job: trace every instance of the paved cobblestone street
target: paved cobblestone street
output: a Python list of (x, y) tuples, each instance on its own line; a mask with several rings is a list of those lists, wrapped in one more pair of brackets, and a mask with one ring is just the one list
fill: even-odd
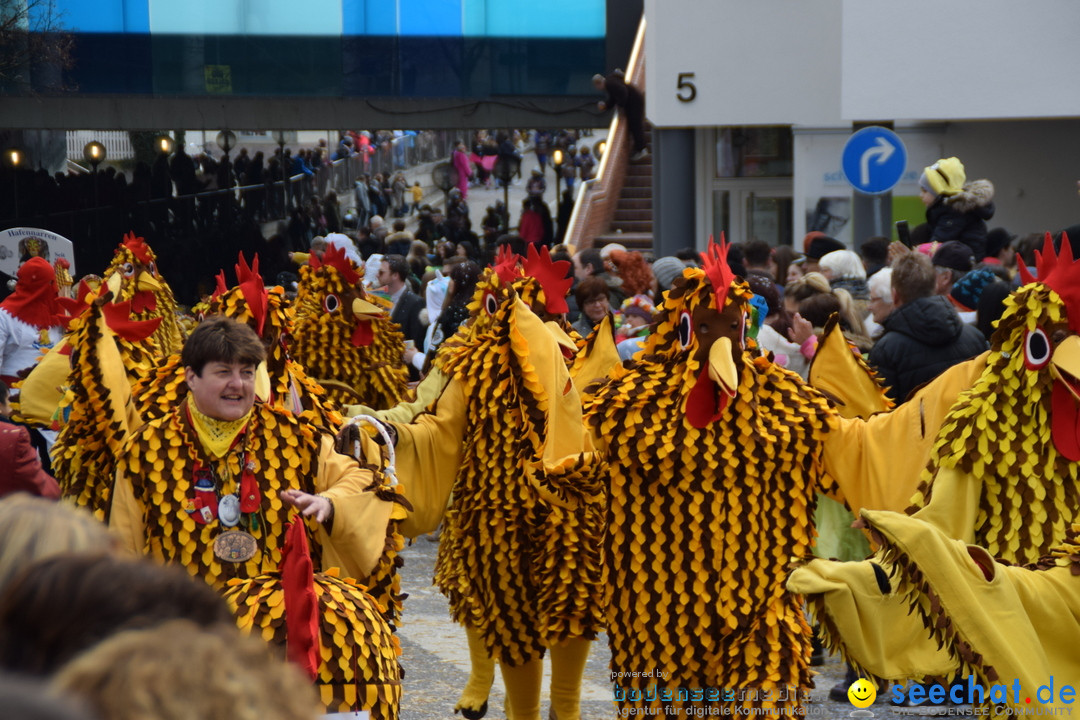
[[(402, 663), (405, 669), (404, 696), (401, 707), (401, 720), (454, 719), (453, 707), (467, 678), (469, 665), (465, 635), (461, 628), (450, 620), (446, 600), (431, 583), (438, 544), (422, 537), (402, 552), (405, 563), (402, 575), (403, 590), (410, 595), (405, 601), (403, 622), (399, 632), (403, 649)], [(608, 665), (610, 656), (605, 636), (593, 645), (582, 687), (582, 720), (614, 720), (617, 716), (611, 697)], [(849, 718), (854, 709), (850, 704), (833, 702), (828, 699), (829, 689), (844, 678), (844, 665), (833, 655), (824, 666), (814, 668), (818, 673), (807, 717), (830, 719)], [(970, 706), (936, 709), (892, 708), (880, 696), (878, 702), (868, 710), (877, 718), (899, 718), (905, 715), (960, 715), (971, 712)], [(491, 694), (487, 718), (498, 720), (505, 718), (503, 707), (504, 695), (502, 683), (497, 671)], [(542, 702), (542, 717), (548, 716), (547, 689), (550, 669), (545, 666), (545, 689)], [(871, 717), (862, 713), (855, 717)]]

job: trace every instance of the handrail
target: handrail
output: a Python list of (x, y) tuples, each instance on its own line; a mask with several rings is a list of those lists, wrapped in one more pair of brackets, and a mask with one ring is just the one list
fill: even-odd
[[(611, 223), (629, 164), (630, 148), (627, 128), (621, 121), (620, 114), (616, 113), (609, 127), (606, 150), (601, 158), (595, 178), (579, 186), (573, 210), (568, 221), (569, 230), (564, 241), (579, 250), (591, 246), (596, 236), (602, 234), (594, 228), (601, 226), (606, 229)], [(644, 42), (646, 23), (644, 14), (639, 24), (629, 62), (626, 81), (644, 90)]]

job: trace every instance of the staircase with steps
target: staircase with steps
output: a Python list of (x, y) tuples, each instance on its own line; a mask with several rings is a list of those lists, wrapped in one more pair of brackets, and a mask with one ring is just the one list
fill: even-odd
[[(613, 219), (608, 231), (596, 237), (593, 242), (594, 247), (600, 248), (609, 243), (619, 243), (631, 250), (651, 251), (653, 246), (652, 207), (652, 154), (644, 158), (630, 161), (616, 207)], [(651, 152), (651, 138), (647, 132), (647, 138)]]
[[(611, 124), (607, 139), (607, 149), (602, 158), (595, 178), (580, 186), (565, 241), (578, 248), (599, 247), (617, 242), (631, 250), (652, 251), (653, 245), (652, 154), (638, 160), (630, 160), (632, 145), (629, 132), (618, 114)], [(645, 91), (644, 48), (645, 18), (642, 16), (627, 70), (627, 81)], [(651, 148), (651, 135), (646, 131), (647, 147)]]

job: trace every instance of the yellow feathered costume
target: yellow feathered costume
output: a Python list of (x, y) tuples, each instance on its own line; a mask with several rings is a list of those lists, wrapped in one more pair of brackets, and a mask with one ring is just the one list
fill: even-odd
[[(519, 297), (514, 285), (521, 277), (516, 255), (502, 254), (496, 270), (488, 270), (477, 287), (468, 324), (441, 345), (434, 364), (450, 380), (434, 404), (410, 424), (396, 424), (399, 472), (416, 511), (409, 517), (407, 535), (430, 531), (444, 520), (434, 581), (449, 598), (452, 617), (466, 627), (476, 668), (488, 656), (498, 658), (507, 684), (508, 712), (516, 720), (534, 720), (539, 714), (541, 657), (551, 648), (553, 660), (552, 706), (560, 720), (576, 719), (580, 679), (590, 640), (599, 631), (599, 539), (603, 508), (598, 462), (582, 425), (580, 400), (567, 369), (567, 359), (577, 348), (555, 323), (544, 324)], [(474, 678), (459, 707), (475, 718), (486, 712), (487, 687)], [(544, 288), (553, 309), (564, 299), (565, 287)], [(562, 278), (556, 263), (544, 275)]]
[[(933, 437), (919, 428), (935, 428), (971, 372), (963, 367), (934, 383), (902, 409), (863, 420), (842, 418), (821, 394), (788, 371), (749, 351), (745, 330), (751, 292), (726, 264), (727, 244), (711, 244), (704, 269), (686, 269), (658, 308), (656, 328), (637, 357), (612, 370), (608, 379), (591, 388), (585, 415), (598, 447), (606, 453), (609, 475), (605, 563), (606, 617), (620, 708), (674, 708), (685, 714), (694, 706), (735, 710), (743, 707), (800, 709), (811, 686), (809, 633), (798, 597), (785, 592), (784, 582), (791, 559), (809, 555), (814, 537), (812, 519), (817, 491), (859, 507), (891, 507), (912, 494)], [(886, 461), (900, 442), (908, 449), (904, 456)]]
[[(157, 272), (154, 255), (143, 239), (129, 233), (118, 248), (98, 291), (83, 289), (83, 299), (93, 306), (71, 323), (70, 332), (52, 352), (70, 358), (67, 391), (59, 405), (62, 428), (53, 450), (55, 473), (65, 497), (90, 510), (100, 519), (104, 519), (108, 511), (118, 432), (109, 422), (106, 378), (117, 371), (124, 374), (127, 383), (134, 384), (153, 370), (162, 359), (180, 348), (182, 340), (171, 290)], [(99, 366), (100, 354), (93, 349), (100, 338), (99, 333), (108, 335), (119, 351), (120, 362), (114, 367)], [(102, 306), (94, 301), (103, 296), (110, 301)], [(95, 319), (102, 315), (106, 321), (99, 329)], [(43, 361), (43, 372), (55, 363)]]
[(300, 270), (301, 278), (297, 292), (292, 355), (327, 391), (331, 399), (340, 404), (362, 404), (379, 410), (395, 406), (405, 394), (409, 372), (403, 362), (404, 338), (400, 330), (389, 318), (388, 306), (378, 298), (368, 295), (361, 284), (362, 270), (346, 257), (343, 249), (330, 247), (320, 259), (314, 255)]
[[(816, 490), (822, 479), (821, 452), (830, 413), (826, 399), (781, 367), (743, 352), (750, 289), (732, 275), (726, 263), (727, 245), (713, 246), (705, 270), (688, 269), (674, 284), (659, 309), (657, 325), (638, 357), (621, 365), (595, 389), (585, 409), (595, 439), (606, 452), (610, 478), (605, 549), (606, 617), (620, 707), (679, 707), (687, 714), (691, 705), (796, 707), (811, 684), (807, 650), (809, 633), (798, 598), (784, 592), (782, 581), (789, 558), (809, 553), (813, 541), (812, 518)], [(740, 693), (726, 698), (724, 689)]]
[(1073, 260), (1067, 237), (1058, 256), (1048, 238), (1038, 265), (1038, 281), (1023, 269), (1025, 284), (1007, 300), (984, 372), (954, 406), (940, 429), (927, 475), (908, 517), (899, 513), (863, 511), (862, 518), (884, 550), (871, 562), (841, 564), (816, 560), (792, 573), (790, 589), (808, 594), (847, 656), (875, 674), (894, 679), (950, 677), (960, 670), (973, 672), (985, 686), (1019, 680), (1024, 691), (1017, 699), (1010, 693), (1003, 703), (1015, 709), (1064, 706), (1059, 695), (1036, 697), (1037, 688), (1054, 680), (1058, 687), (1080, 683), (1076, 648), (1080, 638), (1074, 618), (1080, 611), (1076, 538), (1080, 511), (1077, 495), (1080, 461), (1080, 264)]

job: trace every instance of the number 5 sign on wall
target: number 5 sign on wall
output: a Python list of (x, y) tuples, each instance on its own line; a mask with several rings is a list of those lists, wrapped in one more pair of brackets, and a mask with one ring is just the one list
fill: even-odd
[(678, 74), (677, 83), (677, 87), (678, 91), (676, 95), (679, 101), (686, 103), (692, 101), (696, 98), (697, 92), (696, 86), (692, 81), (696, 73), (690, 72), (683, 72)]

